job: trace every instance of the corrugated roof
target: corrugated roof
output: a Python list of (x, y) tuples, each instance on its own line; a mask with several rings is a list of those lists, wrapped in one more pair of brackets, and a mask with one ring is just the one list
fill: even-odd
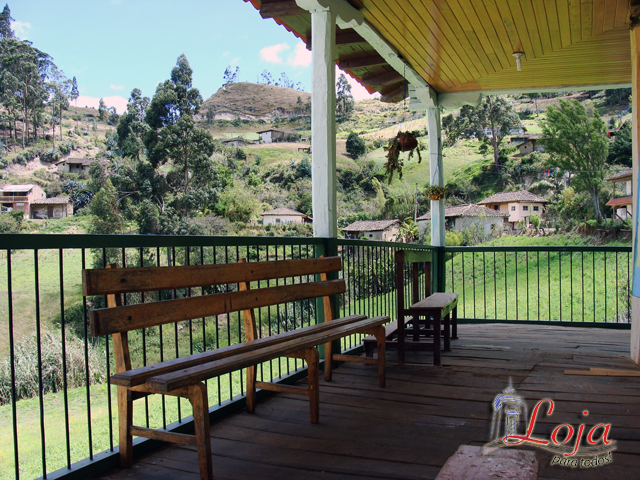
[(302, 213), (288, 208), (282, 207), (281, 207), (262, 213), (262, 216), (269, 215), (300, 216), (309, 218), (308, 217), (308, 216)]
[[(490, 217), (509, 217), (509, 213), (497, 211), (483, 206), (472, 204), (455, 206), (445, 208), (445, 218), (450, 217), (479, 217), (483, 216)], [(416, 220), (430, 220), (431, 218), (430, 212), (418, 218)]]
[(534, 194), (525, 190), (513, 192), (503, 192), (495, 194), (478, 203), (477, 205), (498, 203), (519, 202), (525, 202), (548, 203), (548, 201), (542, 197)]
[(69, 158), (65, 160), (62, 160), (68, 164), (76, 164), (89, 165), (98, 159), (92, 158)]
[(247, 140), (241, 137), (234, 137), (236, 138), (232, 138), (223, 140), (223, 143), (228, 143), (236, 141), (239, 141), (246, 142)]
[(5, 191), (16, 192), (20, 191), (21, 192), (27, 192), (31, 190), (34, 186), (33, 184), (20, 185), (12, 184), (11, 184), (3, 186), (0, 190), (0, 191), (4, 192)]
[(631, 180), (632, 178), (633, 169), (628, 169), (620, 172), (609, 177), (605, 178), (605, 180), (610, 181), (618, 181), (624, 179), (628, 176), (628, 180)]
[(619, 206), (632, 205), (633, 201), (633, 197), (631, 196), (627, 196), (625, 197), (620, 197), (611, 199), (610, 201), (605, 204), (608, 206)]
[(284, 134), (285, 132), (281, 130), (271, 128), (266, 130), (256, 132), (259, 134), (269, 132), (277, 132), (282, 133)]
[(49, 205), (66, 204), (70, 203), (70, 199), (67, 195), (62, 197), (54, 197), (43, 199), (36, 200), (32, 202), (29, 203), (32, 205)]
[(397, 220), (388, 220), (366, 221), (357, 221), (353, 223), (342, 229), (344, 231), (354, 232), (371, 231), (380, 231), (385, 230), (390, 227), (397, 223), (398, 225), (401, 221)]

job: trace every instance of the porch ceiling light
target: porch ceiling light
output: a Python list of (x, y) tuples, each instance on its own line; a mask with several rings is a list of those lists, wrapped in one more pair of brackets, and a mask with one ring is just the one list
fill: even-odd
[(516, 59), (517, 69), (517, 71), (521, 71), (522, 70), (521, 59), (521, 57), (525, 54), (522, 52), (514, 52), (513, 55)]

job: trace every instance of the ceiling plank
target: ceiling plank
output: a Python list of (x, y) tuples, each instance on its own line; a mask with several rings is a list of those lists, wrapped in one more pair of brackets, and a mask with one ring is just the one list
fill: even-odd
[[(335, 43), (336, 47), (341, 47), (354, 45), (356, 44), (367, 43), (358, 33), (351, 29), (341, 31), (337, 28)], [(307, 39), (306, 46), (308, 50), (311, 50), (311, 34), (307, 34)]]
[(494, 0), (486, 0), (484, 3), (487, 13), (491, 20), (492, 24), (504, 51), (506, 56), (509, 61), (509, 65), (513, 65), (512, 55), (514, 51), (514, 47), (511, 43), (510, 38), (501, 17), (497, 6)]
[(496, 70), (508, 68), (510, 62), (505, 53), (498, 39), (492, 23), (482, 2), (475, 2), (475, 6), (470, 0), (459, 0), (460, 6), (464, 12), (484, 50)]
[[(487, 10), (487, 3), (495, 3), (491, 0), (482, 3), (476, 2), (475, 4), (471, 4), (491, 44), (492, 48), (499, 60), (503, 68), (508, 68), (511, 64), (512, 49), (505, 49), (505, 44), (501, 42), (498, 31), (490, 14)], [(502, 29), (505, 36), (505, 40), (509, 39), (503, 27)]]
[(581, 0), (580, 7), (581, 5), (581, 19), (582, 41), (586, 40), (592, 36), (593, 12), (593, 4), (592, 0)]
[(603, 33), (604, 19), (605, 0), (593, 0), (593, 13), (592, 30), (591, 35), (593, 36)]
[(363, 56), (344, 59), (339, 59), (338, 64), (339, 68), (343, 69), (356, 69), (360, 68), (376, 66), (381, 65), (386, 65), (387, 61), (381, 56), (376, 54), (374, 55), (369, 55)]
[(268, 3), (263, 2), (260, 7), (260, 14), (263, 19), (281, 17), (286, 17), (307, 14), (306, 11), (298, 6), (295, 0), (285, 0)]
[[(521, 42), (526, 57), (530, 59), (540, 56), (543, 54), (542, 48), (539, 42), (534, 42), (530, 35), (527, 18), (525, 16), (521, 7), (521, 2), (518, 0), (508, 0), (510, 11), (517, 30), (518, 36)], [(537, 35), (537, 26), (535, 31)]]
[(544, 0), (544, 9), (547, 16), (547, 20), (551, 42), (552, 50), (559, 50), (562, 46), (560, 27), (557, 9), (555, 0)]
[[(489, 60), (466, 17), (455, 0), (452, 2), (440, 0), (438, 3), (438, 8), (445, 19), (454, 31), (459, 32), (457, 36), (460, 43), (468, 52), (472, 60), (478, 62), (477, 67), (481, 75), (485, 75), (497, 71)], [(455, 12), (452, 7), (456, 8)]]
[(538, 31), (542, 44), (544, 53), (549, 53), (553, 50), (551, 40), (549, 20), (548, 19), (546, 9), (543, 0), (533, 0), (532, 7), (533, 5), (533, 11), (535, 15)]
[(527, 2), (519, 2), (520, 7), (525, 21), (528, 33), (533, 46), (536, 57), (542, 56), (550, 50), (545, 50), (540, 34), (536, 17), (531, 1)]
[(556, 0), (557, 9), (560, 28), (561, 32), (561, 36), (562, 46), (564, 48), (571, 45), (571, 21), (570, 17), (568, 0)]
[(401, 74), (395, 71), (391, 71), (379, 75), (363, 78), (361, 83), (365, 86), (380, 87), (384, 86), (403, 80), (403, 78)]
[(616, 17), (614, 25), (615, 27), (619, 27), (627, 25), (629, 13), (629, 4), (628, 0), (618, 0), (616, 10)]
[(617, 0), (605, 0), (604, 14), (603, 25), (603, 32), (606, 32), (614, 28), (616, 11)]
[(571, 29), (571, 43), (574, 44), (580, 41), (582, 37), (581, 18), (581, 9), (580, 2), (575, 0), (569, 2), (569, 13)]

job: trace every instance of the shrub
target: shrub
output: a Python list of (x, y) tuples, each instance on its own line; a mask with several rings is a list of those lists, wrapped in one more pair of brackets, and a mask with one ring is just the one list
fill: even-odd
[(354, 132), (350, 132), (346, 142), (346, 150), (354, 159), (362, 155), (366, 152), (366, 148), (365, 141), (361, 138)]
[[(39, 379), (37, 335), (32, 334), (15, 343), (14, 349), (15, 385), (16, 400), (30, 398), (38, 395), (41, 390), (43, 394), (59, 392), (63, 387), (63, 367), (62, 344), (60, 337), (47, 332), (42, 335), (41, 346), (42, 386)], [(86, 384), (85, 356), (84, 351), (85, 347), (83, 341), (71, 335), (66, 338), (65, 359), (67, 373), (66, 377), (68, 388), (77, 388)], [(90, 344), (88, 350), (89, 380), (90, 384), (103, 383), (106, 379), (104, 355), (101, 349), (94, 345)], [(11, 401), (11, 360), (7, 358), (0, 362), (0, 405), (6, 404)]]

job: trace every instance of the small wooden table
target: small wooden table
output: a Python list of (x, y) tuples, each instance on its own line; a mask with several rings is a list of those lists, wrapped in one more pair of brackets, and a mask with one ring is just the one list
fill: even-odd
[[(409, 350), (434, 350), (434, 365), (441, 365), (441, 340), (442, 324), (444, 320), (444, 351), (451, 351), (450, 344), (451, 338), (457, 339), (457, 313), (458, 293), (437, 292), (424, 299), (415, 303), (405, 310), (411, 316), (399, 325), (397, 341), (398, 355), (400, 363), (404, 363), (404, 351)], [(433, 343), (421, 342), (420, 337), (433, 336)], [(412, 322), (412, 330), (406, 330), (406, 324)], [(428, 328), (431, 322), (433, 322), (432, 328)], [(407, 343), (407, 337), (410, 337), (411, 341)], [(423, 324), (427, 328), (420, 328)]]

